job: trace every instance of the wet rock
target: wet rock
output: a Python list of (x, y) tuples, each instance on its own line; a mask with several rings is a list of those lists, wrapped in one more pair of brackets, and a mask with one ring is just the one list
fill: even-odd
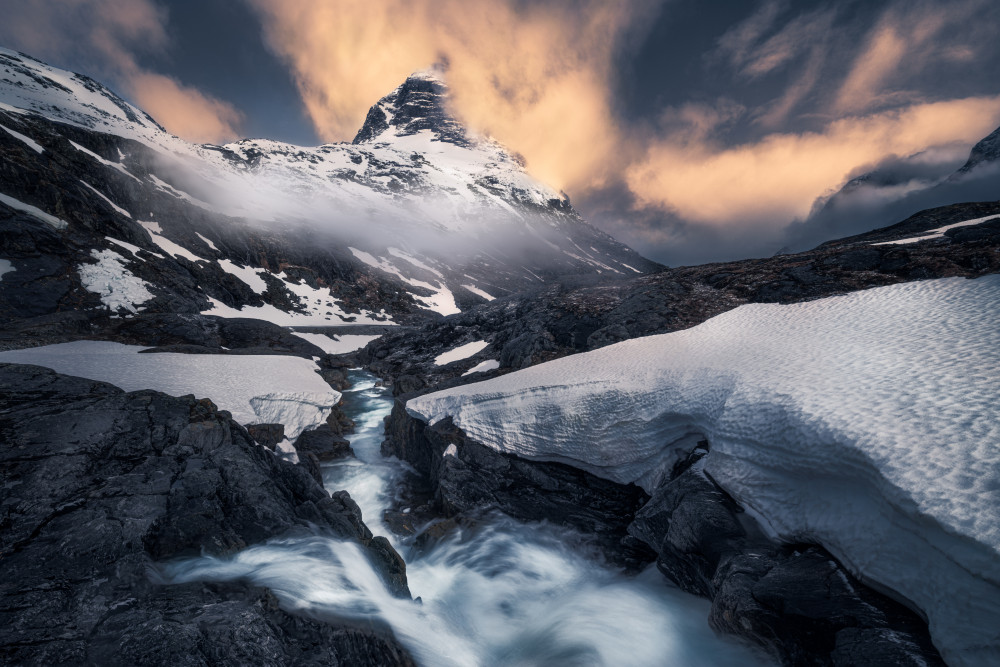
[(331, 368), (329, 369), (321, 369), (319, 373), (323, 380), (334, 389), (341, 392), (351, 387), (351, 383), (346, 374), (345, 370), (341, 368)]
[(634, 514), (649, 498), (639, 487), (613, 483), (572, 467), (556, 463), (529, 462), (514, 456), (500, 453), (470, 440), (447, 419), (430, 427), (407, 415), (398, 401), (387, 424), (387, 438), (383, 445), (383, 454), (396, 456), (409, 463), (429, 481), (436, 511), (443, 517), (472, 517), (490, 510), (498, 510), (517, 519), (528, 521), (546, 521), (580, 530), (611, 560), (631, 569), (639, 568), (653, 559), (648, 547), (627, 537), (626, 527)]
[(252, 424), (246, 426), (247, 431), (254, 440), (261, 445), (273, 451), (275, 450), (277, 444), (284, 439), (284, 425), (280, 424)]
[(5, 664), (246, 664), (373, 665), (413, 663), (389, 634), (289, 615), (266, 590), (240, 584), (164, 586), (149, 578), (150, 567), (157, 561), (204, 554), (224, 555), (280, 535), (317, 531), (361, 543), (397, 590), (403, 576), (384, 541), (374, 543), (357, 507), (345, 492), (329, 495), (300, 467), (288, 464), (253, 442), (246, 431), (208, 401), (144, 391), (126, 393), (108, 384), (60, 375), (39, 367), (2, 364), (0, 368), (0, 466), (5, 483), (0, 488), (0, 554), (5, 574), (0, 580), (0, 655)]
[(313, 455), (321, 462), (327, 462), (354, 455), (348, 440), (335, 433), (329, 424), (324, 424), (314, 429), (302, 432), (293, 445), (300, 455), (307, 453)]
[(713, 599), (709, 622), (718, 631), (739, 635), (763, 646), (787, 665), (944, 665), (929, 639), (926, 624), (915, 612), (861, 584), (823, 548), (813, 545), (786, 545), (772, 542), (732, 499), (703, 472), (703, 457), (712, 455), (705, 449), (696, 449), (653, 494), (649, 502), (637, 514), (628, 531), (657, 551), (657, 567), (682, 589)]

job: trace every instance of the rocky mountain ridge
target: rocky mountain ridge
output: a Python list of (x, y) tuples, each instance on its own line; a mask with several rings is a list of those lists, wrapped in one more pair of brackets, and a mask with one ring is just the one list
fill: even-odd
[(282, 325), (404, 324), (439, 317), (566, 274), (639, 274), (658, 267), (582, 221), (565, 198), (529, 177), (516, 157), (491, 140), (469, 136), (446, 110), (447, 87), (431, 75), (415, 75), (373, 107), (396, 130), (375, 132), (376, 120), (365, 124), (356, 143), (305, 148), (263, 140), (245, 140), (223, 146), (193, 146), (163, 131), (151, 118), (90, 78), (53, 68), (23, 54), (0, 49), (0, 149), (4, 157), (0, 181), (0, 213), (8, 230), (0, 255), (9, 265), (0, 316), (8, 323), (89, 313), (100, 330), (108, 318), (169, 313), (264, 319)]

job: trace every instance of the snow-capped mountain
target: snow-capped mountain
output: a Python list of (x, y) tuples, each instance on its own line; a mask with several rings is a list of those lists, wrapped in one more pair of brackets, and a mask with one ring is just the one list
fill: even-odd
[(166, 132), (148, 115), (88, 77), (52, 67), (20, 53), (0, 49), (0, 151), (5, 155), (0, 180), (0, 213), (21, 243), (9, 242), (2, 257), (8, 267), (0, 307), (5, 320), (42, 316), (74, 308), (119, 314), (177, 312), (260, 318), (284, 325), (404, 323), (449, 314), (563, 275), (584, 274), (624, 277), (655, 270), (658, 266), (581, 220), (566, 197), (531, 178), (518, 158), (491, 139), (473, 136), (447, 111), (447, 87), (435, 71), (417, 73), (373, 106), (353, 143), (304, 147), (258, 139), (223, 145), (192, 145)]

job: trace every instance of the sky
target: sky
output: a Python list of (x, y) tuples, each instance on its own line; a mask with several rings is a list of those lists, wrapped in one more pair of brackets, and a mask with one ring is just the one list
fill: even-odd
[[(263, 137), (303, 144), (352, 140), (370, 106), (414, 71), (436, 64), (445, 66), (455, 114), (474, 130), (493, 136), (524, 157), (531, 174), (566, 193), (584, 218), (653, 259), (672, 265), (769, 255), (790, 244), (813, 245), (833, 235), (897, 222), (907, 207), (885, 208), (884, 193), (853, 202), (849, 220), (831, 222), (831, 205), (818, 217), (826, 199), (851, 178), (877, 168), (924, 174), (894, 190), (901, 198), (911, 183), (934, 184), (963, 162), (973, 144), (1000, 125), (1000, 8), (996, 0), (712, 0), (169, 0), (1, 0), (0, 43), (110, 84), (173, 132), (192, 141), (220, 142), (243, 137)], [(1000, 196), (981, 183), (978, 190), (946, 196)]]

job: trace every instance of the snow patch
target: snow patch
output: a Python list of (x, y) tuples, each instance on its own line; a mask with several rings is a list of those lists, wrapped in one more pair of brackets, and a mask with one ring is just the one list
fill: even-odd
[(16, 139), (17, 139), (39, 154), (43, 153), (45, 149), (40, 145), (29, 137), (25, 135), (10, 129), (0, 124), (0, 129), (5, 131)]
[(890, 241), (875, 243), (870, 245), (891, 245), (908, 244), (926, 240), (929, 240), (943, 237), (946, 231), (956, 228), (977, 225), (984, 222), (1000, 218), (998, 215), (992, 215), (979, 218), (947, 225), (934, 229), (926, 231), (919, 236)]
[(315, 345), (328, 354), (346, 354), (363, 348), (370, 342), (381, 337), (380, 335), (363, 335), (351, 334), (335, 336), (328, 336), (324, 334), (292, 331), (293, 335), (301, 338)]
[(203, 235), (199, 233), (195, 232), (196, 236), (197, 236), (207, 245), (214, 251), (219, 252), (219, 250), (211, 240), (207, 238)]
[(454, 348), (439, 355), (434, 360), (434, 364), (439, 366), (444, 365), (473, 356), (484, 349), (490, 344), (486, 341), (474, 341)]
[(442, 458), (450, 456), (457, 457), (457, 447), (454, 443), (450, 443), (444, 451), (442, 455)]
[(0, 259), (0, 281), (2, 281), (4, 274), (11, 273), (16, 271), (11, 261), (6, 259)]
[(81, 183), (96, 194), (107, 203), (115, 210), (122, 215), (129, 218), (132, 218), (131, 213), (116, 204), (105, 195), (88, 183), (80, 179), (80, 183)]
[(294, 439), (304, 430), (320, 426), (340, 399), (340, 393), (331, 389), (316, 372), (317, 366), (311, 361), (297, 357), (278, 355), (192, 355), (173, 353), (137, 354), (144, 347), (97, 341), (77, 341), (68, 343), (18, 350), (0, 352), (0, 361), (41, 365), (61, 373), (111, 383), (127, 391), (151, 389), (177, 396), (188, 394), (209, 398), (221, 409), (229, 411), (235, 420), (243, 424), (262, 423), (283, 423), (287, 438)]
[[(367, 324), (390, 325), (394, 324), (383, 309), (378, 313), (363, 311), (361, 315), (356, 314), (340, 317), (336, 313), (343, 313), (339, 309), (329, 308), (325, 311), (293, 312), (283, 311), (269, 304), (261, 306), (247, 306), (237, 309), (210, 298), (212, 307), (200, 314), (231, 318), (251, 318), (265, 320), (281, 326), (289, 327), (300, 326), (329, 326), (333, 324), (341, 324), (345, 321), (344, 317), (354, 318), (352, 324)], [(374, 319), (379, 316), (385, 319)]]
[(249, 267), (241, 267), (227, 259), (221, 259), (217, 261), (220, 267), (226, 272), (236, 277), (249, 286), (251, 290), (258, 294), (262, 294), (267, 291), (267, 284), (259, 274), (264, 269), (256, 269)]
[(123, 309), (133, 313), (139, 312), (138, 306), (153, 298), (153, 293), (148, 290), (151, 285), (133, 274), (124, 266), (125, 258), (119, 254), (109, 249), (97, 251), (91, 249), (91, 254), (98, 262), (94, 264), (81, 264), (78, 269), (82, 285), (89, 291), (100, 295), (102, 302), (114, 312)]
[[(145, 250), (135, 245), (112, 237), (106, 236), (105, 239), (109, 242), (119, 246), (127, 250), (135, 256), (135, 258), (141, 261), (146, 261), (137, 254), (141, 251)], [(160, 258), (164, 257), (162, 255), (148, 251), (144, 251), (156, 257)]]
[(12, 208), (29, 214), (59, 230), (64, 229), (68, 226), (67, 222), (49, 214), (34, 206), (27, 204), (7, 195), (0, 194), (0, 202)]
[(416, 287), (420, 287), (433, 292), (430, 296), (411, 294), (419, 307), (436, 312), (445, 316), (462, 312), (456, 305), (453, 294), (442, 280), (435, 285), (424, 281), (407, 277), (394, 265), (386, 260), (374, 256), (367, 252), (349, 246), (350, 251), (357, 259), (370, 266), (397, 277), (405, 283)]
[(498, 360), (486, 360), (474, 366), (461, 375), (465, 376), (480, 372), (484, 372), (494, 370), (499, 368), (500, 364)]
[(418, 397), (405, 406), (410, 414), (432, 424), (449, 415), (474, 441), (530, 459), (562, 461), (619, 482), (635, 482), (652, 491), (693, 434), (706, 437), (713, 449), (705, 470), (782, 539), (820, 542), (854, 571), (912, 601), (927, 614), (933, 639), (950, 665), (1000, 664), (1000, 363), (1000, 275), (971, 280), (955, 278), (907, 283), (791, 305), (747, 304), (687, 330), (628, 341), (543, 364), (494, 379)]
[(139, 178), (132, 174), (121, 164), (108, 160), (84, 147), (70, 140), (70, 144), (77, 150), (90, 156), (102, 164), (111, 168), (140, 183), (142, 182)]
[(473, 285), (467, 284), (463, 284), (462, 287), (470, 292), (475, 294), (483, 298), (488, 301), (492, 301), (496, 298), (483, 290)]
[(144, 227), (149, 234), (153, 242), (162, 249), (169, 255), (182, 257), (194, 262), (208, 262), (209, 260), (198, 256), (181, 246), (161, 235), (162, 230), (159, 224), (154, 222), (138, 221), (140, 225)]

